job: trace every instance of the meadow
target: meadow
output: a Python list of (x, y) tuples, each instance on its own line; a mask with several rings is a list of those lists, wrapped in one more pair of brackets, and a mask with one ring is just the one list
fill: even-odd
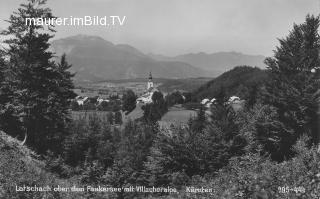
[(190, 118), (196, 116), (197, 112), (193, 110), (187, 110), (178, 106), (176, 106), (169, 108), (169, 111), (163, 116), (159, 122), (160, 126), (168, 126), (172, 124), (186, 124)]

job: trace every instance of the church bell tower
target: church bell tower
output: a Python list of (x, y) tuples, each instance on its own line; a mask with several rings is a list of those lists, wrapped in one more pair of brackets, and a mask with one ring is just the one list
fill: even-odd
[(148, 90), (152, 89), (154, 85), (153, 86), (152, 75), (150, 71), (149, 76), (149, 77), (147, 85), (147, 90)]

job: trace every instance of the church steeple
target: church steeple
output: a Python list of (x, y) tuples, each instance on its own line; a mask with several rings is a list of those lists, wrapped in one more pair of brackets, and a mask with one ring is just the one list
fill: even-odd
[(152, 75), (150, 71), (149, 75), (149, 79), (147, 85), (147, 90), (154, 88), (153, 87)]

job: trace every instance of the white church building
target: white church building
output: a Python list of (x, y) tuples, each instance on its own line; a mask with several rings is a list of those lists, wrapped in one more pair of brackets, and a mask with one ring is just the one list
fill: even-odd
[(154, 85), (152, 78), (152, 76), (151, 72), (150, 72), (147, 84), (146, 92), (138, 98), (137, 97), (136, 103), (139, 104), (147, 104), (152, 102), (152, 96), (154, 92), (158, 91), (159, 90), (155, 88)]

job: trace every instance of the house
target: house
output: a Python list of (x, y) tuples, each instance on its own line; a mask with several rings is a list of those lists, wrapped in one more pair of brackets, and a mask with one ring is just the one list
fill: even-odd
[(100, 96), (97, 100), (97, 102), (99, 105), (103, 102), (110, 102), (110, 100), (101, 98)]
[[(239, 107), (241, 108), (242, 107), (241, 103), (242, 105), (243, 99), (242, 101), (239, 97), (235, 96), (231, 96), (228, 100), (228, 101), (223, 104), (226, 105), (230, 105), (234, 107), (232, 108), (239, 110), (238, 106)], [(207, 98), (206, 98), (204, 99), (203, 99), (200, 103), (205, 106), (203, 107), (210, 108), (211, 108), (212, 105), (217, 104), (217, 100), (216, 98), (212, 98), (211, 100)]]
[(240, 98), (236, 96), (231, 96), (228, 101), (227, 103), (229, 104), (232, 103), (239, 103), (240, 102)]
[(211, 101), (207, 98), (204, 99), (200, 102), (202, 103), (200, 104), (205, 105), (209, 102)]
[(206, 108), (210, 108), (212, 105), (213, 104), (217, 103), (216, 102), (216, 98), (212, 98), (212, 99), (208, 101), (205, 105)]
[(76, 101), (80, 107), (80, 105), (84, 105), (89, 99), (88, 97), (78, 96), (76, 97)]
[(206, 98), (202, 100), (201, 103), (203, 105), (207, 108), (210, 108), (212, 104), (214, 104), (216, 102), (216, 98), (212, 98), (211, 100), (207, 98)]
[(216, 102), (216, 98), (212, 98), (210, 101), (211, 103), (215, 103)]

